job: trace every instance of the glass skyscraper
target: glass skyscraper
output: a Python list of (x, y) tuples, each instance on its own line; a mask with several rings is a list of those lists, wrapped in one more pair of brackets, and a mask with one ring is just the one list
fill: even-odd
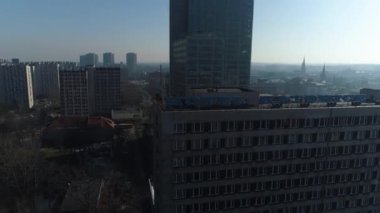
[(253, 0), (170, 0), (170, 64), (171, 90), (172, 95), (177, 96), (184, 96), (189, 95), (189, 90), (193, 88), (238, 87), (243, 88), (249, 87), (251, 56), (253, 11)]

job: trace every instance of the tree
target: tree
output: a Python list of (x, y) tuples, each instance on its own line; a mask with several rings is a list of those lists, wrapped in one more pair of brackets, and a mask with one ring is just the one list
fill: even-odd
[(38, 190), (40, 181), (42, 165), (42, 159), (39, 152), (39, 148), (34, 137), (18, 137), (14, 134), (10, 135), (2, 135), (0, 138), (0, 176), (1, 190), (8, 193), (6, 197), (11, 205), (9, 207), (15, 212), (37, 212), (36, 206), (36, 202), (38, 194)]

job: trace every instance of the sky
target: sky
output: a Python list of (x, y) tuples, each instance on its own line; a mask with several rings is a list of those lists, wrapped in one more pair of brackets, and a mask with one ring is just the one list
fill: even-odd
[[(100, 59), (103, 52), (113, 52), (117, 62), (125, 61), (125, 52), (137, 52), (139, 62), (168, 62), (169, 54), (169, 0), (2, 0), (0, 7), (1, 30), (0, 35), (0, 58), (6, 59), (19, 58), (23, 61), (44, 61), (59, 60), (78, 61), (81, 54), (92, 52), (99, 54)], [(268, 63), (300, 63), (305, 56), (308, 63), (317, 63), (380, 64), (380, 0), (255, 0), (252, 51), (252, 61)]]

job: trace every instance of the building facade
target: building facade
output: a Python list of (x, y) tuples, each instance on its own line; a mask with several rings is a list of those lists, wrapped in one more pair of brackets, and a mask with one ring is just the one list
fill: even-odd
[(99, 116), (110, 116), (113, 109), (114, 110), (119, 110), (121, 106), (120, 73), (120, 68), (85, 68), (85, 69), (66, 71), (60, 71), (61, 113), (64, 116), (90, 116), (94, 115)]
[(46, 98), (50, 100), (56, 101), (60, 100), (59, 77), (60, 64), (55, 62), (41, 62), (43, 63), (38, 63), (34, 64), (35, 68), (33, 72), (33, 83), (34, 94), (35, 98)]
[(98, 55), (94, 53), (87, 53), (89, 54), (81, 55), (80, 58), (80, 66), (83, 67), (88, 67), (86, 66), (94, 67), (98, 65), (99, 63)]
[(12, 61), (13, 64), (19, 64), (20, 62), (21, 61), (17, 58), (13, 58)]
[(132, 73), (135, 74), (137, 70), (137, 54), (135, 53), (127, 53), (126, 56), (126, 63), (128, 72), (132, 74)]
[(17, 108), (22, 110), (26, 110), (30, 109), (34, 106), (33, 93), (32, 70), (32, 66), (21, 64), (5, 64), (0, 66), (0, 102), (1, 104), (9, 106), (13, 108)]
[(120, 68), (96, 68), (88, 71), (89, 81), (89, 89), (90, 115), (97, 115), (110, 116), (113, 109), (114, 110), (120, 110), (121, 106), (121, 91), (120, 84), (121, 86), (120, 77)]
[(60, 89), (60, 94), (61, 116), (89, 116), (88, 99), (88, 82), (87, 71), (83, 69), (80, 70), (63, 70), (59, 71)]
[(262, 109), (260, 107), (239, 109), (217, 109), (201, 110), (187, 109), (175, 110), (159, 109), (157, 121), (157, 140), (154, 146), (154, 167), (155, 207), (157, 212), (174, 213), (207, 212), (273, 213), (324, 212), (360, 213), (379, 212), (380, 206), (380, 163), (379, 159), (380, 145), (380, 106), (347, 106), (342, 107), (326, 107)]
[(253, 0), (210, 0), (206, 1), (202, 0), (170, 0), (170, 74), (172, 95), (177, 96), (186, 96), (189, 89), (199, 87), (234, 87), (249, 88), (250, 80), (253, 10)]
[(107, 53), (103, 53), (103, 66), (107, 67), (112, 66), (116, 65), (115, 64), (114, 54), (109, 52)]

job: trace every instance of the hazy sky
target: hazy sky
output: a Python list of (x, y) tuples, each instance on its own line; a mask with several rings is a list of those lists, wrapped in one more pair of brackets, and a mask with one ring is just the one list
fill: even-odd
[[(125, 61), (125, 52), (138, 52), (139, 61), (148, 62), (168, 62), (169, 15), (168, 0), (2, 0), (0, 6), (1, 29), (0, 34), (0, 58), (7, 58), (18, 57), (22, 60), (67, 60), (78, 61), (80, 54), (91, 52), (101, 54), (108, 51), (115, 52), (116, 61)], [(380, 0), (255, 0), (254, 28), (252, 61), (257, 62), (292, 63), (300, 63), (304, 55), (309, 63), (380, 63)]]

